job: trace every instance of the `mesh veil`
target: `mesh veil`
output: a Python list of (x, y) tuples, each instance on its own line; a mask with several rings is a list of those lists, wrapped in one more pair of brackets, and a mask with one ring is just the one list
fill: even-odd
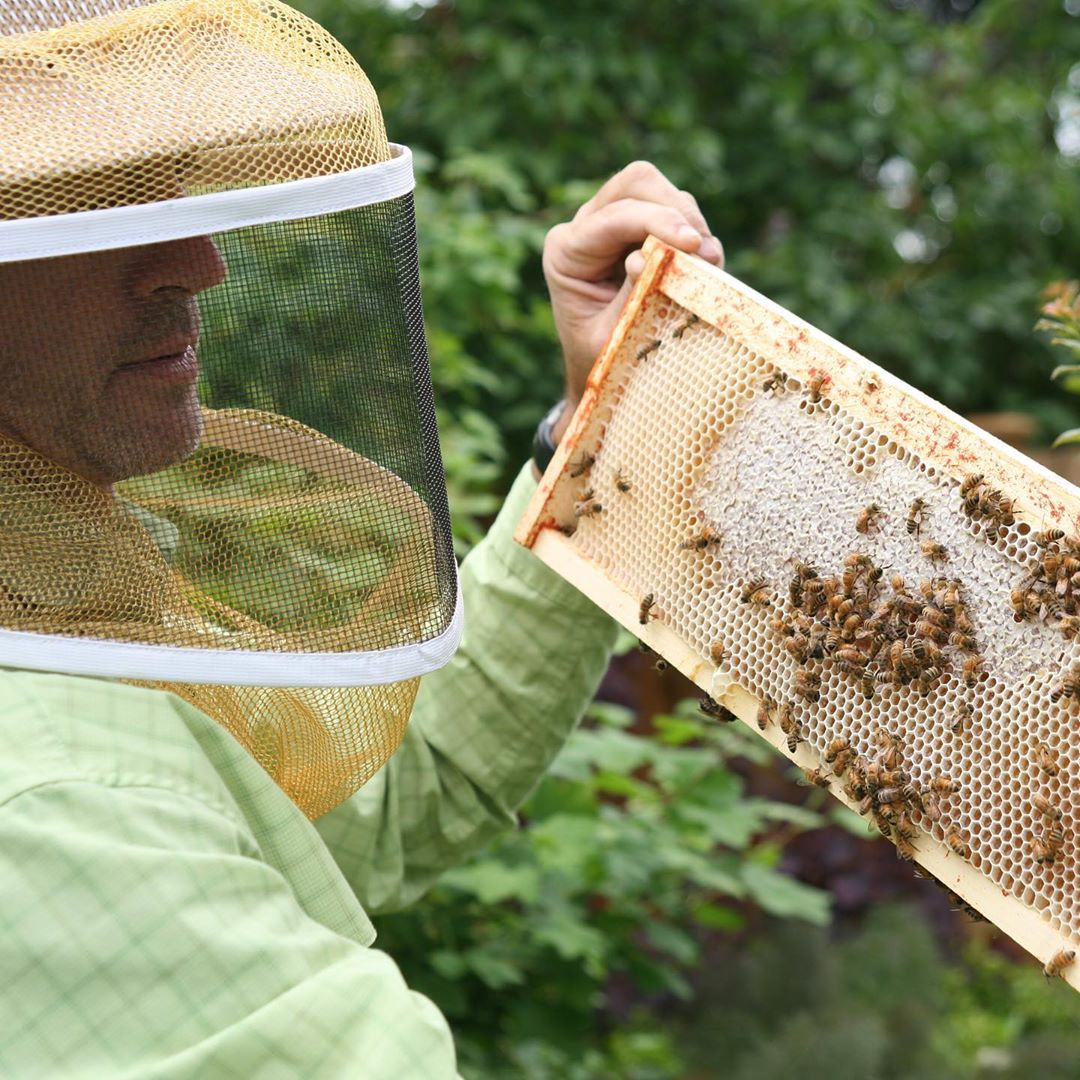
[(421, 675), (448, 660), (460, 635), (460, 609), (423, 329), (408, 151), (388, 143), (374, 90), (352, 58), (321, 28), (274, 0), (165, 0), (140, 6), (0, 1), (0, 365), (8, 392), (0, 406), (0, 648), (18, 666), (120, 678), (170, 689), (226, 725), (309, 816), (318, 817), (359, 788), (399, 745)]

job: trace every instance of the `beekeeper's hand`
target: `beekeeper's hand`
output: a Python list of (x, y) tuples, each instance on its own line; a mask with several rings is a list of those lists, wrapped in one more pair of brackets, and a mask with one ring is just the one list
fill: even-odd
[(713, 236), (692, 195), (675, 187), (653, 164), (637, 160), (610, 178), (570, 221), (551, 228), (544, 245), (543, 265), (565, 363), (567, 408), (552, 433), (557, 442), (582, 396), (591, 366), (613, 328), (632, 285), (645, 266), (640, 246), (650, 232), (674, 247), (723, 266), (722, 244)]

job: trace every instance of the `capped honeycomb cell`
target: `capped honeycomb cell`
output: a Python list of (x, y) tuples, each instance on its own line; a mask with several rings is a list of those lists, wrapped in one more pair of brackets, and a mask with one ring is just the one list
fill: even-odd
[[(717, 269), (650, 241), (648, 264), (591, 379), (590, 388), (518, 532), (517, 537), (754, 730), (762, 702), (772, 717), (763, 737), (799, 764), (828, 772), (831, 793), (858, 811), (956, 893), (1044, 961), (1080, 942), (1080, 896), (1076, 892), (1079, 815), (1072, 793), (1080, 788), (1080, 496), (1076, 489)], [(604, 511), (575, 519), (573, 507), (591, 486)], [(571, 476), (571, 461), (592, 460), (585, 475)], [(1078, 974), (1066, 966), (1061, 976), (1077, 986)], [(643, 623), (642, 597), (653, 602)]]

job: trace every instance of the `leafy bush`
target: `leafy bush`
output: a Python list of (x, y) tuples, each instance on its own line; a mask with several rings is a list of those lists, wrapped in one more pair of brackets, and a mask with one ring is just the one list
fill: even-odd
[[(354, 51), (379, 89), (390, 133), (423, 153), (418, 206), (425, 292), (435, 374), (449, 431), (478, 413), (494, 418), (507, 455), (484, 461), (504, 468), (498, 487), (525, 454), (534, 424), (560, 391), (557, 348), (545, 307), (538, 253), (545, 226), (568, 215), (601, 180), (633, 158), (648, 157), (695, 195), (729, 251), (729, 268), (746, 281), (959, 411), (1023, 408), (1063, 427), (1063, 407), (1045, 384), (1046, 349), (1031, 332), (1029, 316), (1043, 283), (1080, 264), (1080, 97), (1080, 18), (1041, 0), (983, 0), (970, 18), (940, 23), (876, 0), (736, 0), (718, 7), (681, 0), (670, 6), (632, 0), (603, 11), (565, 0), (504, 4), (465, 0), (395, 11), (365, 0), (303, 0)], [(468, 491), (475, 482), (462, 469), (453, 480)]]
[[(415, 909), (377, 921), (382, 944), (402, 966), (410, 985), (432, 997), (451, 1019), (468, 1076), (557, 1076), (604, 1077), (614, 1075), (674, 1075), (680, 1057), (644, 1006), (687, 999), (693, 994), (688, 974), (699, 963), (706, 940), (742, 928), (748, 903), (777, 916), (823, 925), (829, 918), (828, 895), (799, 883), (778, 870), (779, 848), (766, 837), (776, 823), (796, 829), (816, 826), (817, 814), (798, 806), (745, 796), (741, 779), (726, 764), (734, 754), (759, 758), (772, 753), (747, 734), (711, 723), (689, 711), (656, 718), (654, 735), (633, 733), (626, 710), (597, 704), (590, 724), (574, 734), (525, 808), (524, 828), (499, 840), (478, 859), (445, 875), (438, 887)], [(639, 1022), (617, 1004), (623, 998), (641, 1009)]]
[[(1058, 281), (1048, 286), (1044, 293), (1045, 302), (1041, 309), (1043, 317), (1036, 323), (1036, 329), (1055, 335), (1051, 340), (1051, 345), (1062, 347), (1071, 353), (1070, 362), (1058, 366), (1051, 372), (1051, 380), (1061, 379), (1061, 385), (1071, 393), (1080, 393), (1080, 283)], [(1080, 428), (1071, 428), (1061, 433), (1054, 442), (1055, 446), (1080, 442)]]

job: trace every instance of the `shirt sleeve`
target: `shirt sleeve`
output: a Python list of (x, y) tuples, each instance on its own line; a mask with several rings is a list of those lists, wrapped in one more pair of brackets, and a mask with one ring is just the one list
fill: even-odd
[(374, 913), (405, 907), (428, 889), (441, 872), (472, 854), (498, 831), (513, 823), (515, 809), (523, 802), (579, 720), (604, 674), (617, 632), (613, 620), (511, 538), (536, 484), (529, 466), (521, 472), (488, 535), (465, 560), (460, 571), (466, 622), (462, 647), (448, 666), (424, 678), (404, 742), (389, 763), (347, 802), (315, 823), (364, 907)]
[(138, 1077), (142, 1080), (201, 1077), (320, 1078), (455, 1077), (454, 1049), (446, 1023), (430, 1001), (408, 990), (395, 964), (384, 954), (335, 933), (304, 914), (284, 877), (259, 857), (253, 838), (239, 821), (189, 795), (153, 787), (115, 787), (75, 780), (40, 785), (9, 800), (0, 810), (0, 1072), (12, 1077)]

